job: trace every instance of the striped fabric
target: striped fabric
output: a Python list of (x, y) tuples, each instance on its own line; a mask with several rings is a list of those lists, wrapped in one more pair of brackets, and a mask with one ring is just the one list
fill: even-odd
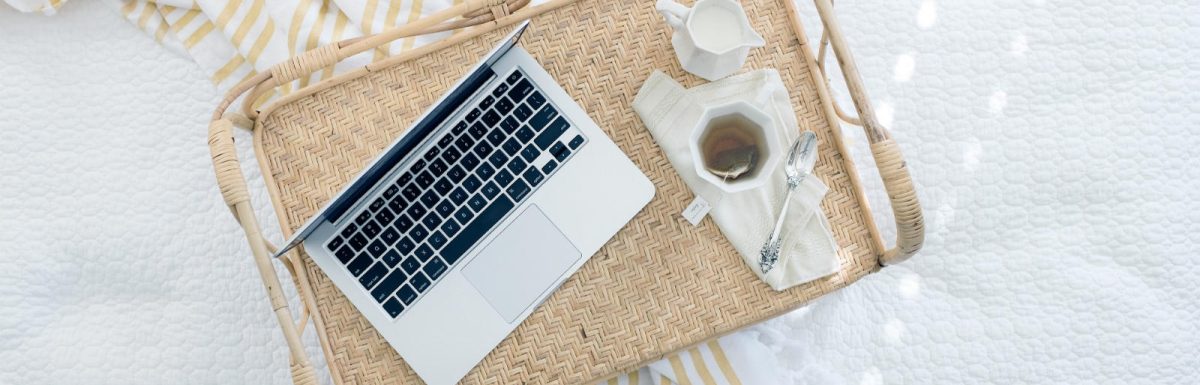
[[(292, 56), (340, 40), (376, 33), (411, 21), (458, 3), (463, 0), (104, 0), (110, 3), (129, 21), (167, 48), (190, 57), (209, 74), (214, 85), (222, 92), (235, 84)], [(602, 382), (597, 385), (660, 385), (664, 384), (697, 385), (757, 385), (781, 383), (773, 354), (760, 342), (743, 334), (735, 334), (685, 350), (637, 370)], [(326, 69), (281, 88), (278, 92), (283, 94), (398, 52), (435, 41), (450, 34), (442, 34), (403, 39), (380, 49), (363, 53), (339, 63), (334, 69)], [(0, 0), (20, 11), (53, 15), (67, 0)]]

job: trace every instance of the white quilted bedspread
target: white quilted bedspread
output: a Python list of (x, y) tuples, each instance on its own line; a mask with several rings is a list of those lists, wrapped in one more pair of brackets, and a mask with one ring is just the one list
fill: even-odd
[[(893, 127), (913, 169), (928, 221), (927, 248), (912, 261), (886, 270), (795, 313), (747, 330), (774, 349), (794, 384), (977, 383), (1195, 383), (1200, 377), (1200, 213), (1196, 195), (1200, 188), (1200, 106), (1196, 102), (1200, 81), (1200, 6), (1176, 1), (1049, 2), (1040, 0), (985, 2), (917, 0), (863, 2), (842, 0), (838, 10), (884, 124)], [(0, 231), (0, 384), (288, 384), (286, 353), (240, 231), (222, 204), (211, 172), (205, 138), (206, 119), (217, 97), (203, 74), (185, 59), (166, 52), (103, 4), (78, 0), (51, 18), (0, 9)], [(801, 1), (813, 40), (818, 26), (810, 4)], [(253, 186), (257, 207), (267, 207), (262, 183)], [(275, 215), (263, 209), (258, 217), (273, 224)]]

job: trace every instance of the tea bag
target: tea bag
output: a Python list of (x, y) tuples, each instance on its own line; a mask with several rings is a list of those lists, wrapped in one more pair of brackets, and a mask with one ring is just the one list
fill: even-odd
[(754, 169), (759, 158), (759, 149), (753, 137), (749, 135), (743, 130), (737, 127), (714, 127), (712, 135), (704, 142), (705, 166), (708, 171), (725, 180), (737, 179), (747, 174)]

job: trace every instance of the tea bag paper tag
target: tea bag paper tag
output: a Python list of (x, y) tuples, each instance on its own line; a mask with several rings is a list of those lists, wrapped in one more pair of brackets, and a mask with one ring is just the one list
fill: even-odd
[(682, 213), (682, 216), (690, 223), (694, 226), (697, 226), (709, 212), (712, 208), (709, 202), (700, 196), (698, 194), (690, 204), (686, 207)]

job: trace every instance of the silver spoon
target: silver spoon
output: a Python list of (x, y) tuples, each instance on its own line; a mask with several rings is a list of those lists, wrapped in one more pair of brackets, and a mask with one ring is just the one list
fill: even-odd
[(810, 131), (804, 131), (791, 146), (785, 165), (786, 182), (787, 192), (774, 228), (760, 251), (760, 269), (765, 274), (771, 270), (778, 259), (781, 244), (780, 235), (792, 196), (795, 191), (807, 176), (811, 174), (817, 159), (817, 137)]

